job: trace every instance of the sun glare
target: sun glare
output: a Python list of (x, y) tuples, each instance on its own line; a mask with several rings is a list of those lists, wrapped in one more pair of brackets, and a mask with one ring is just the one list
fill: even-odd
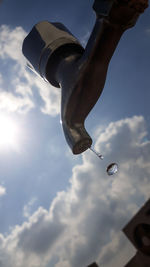
[(16, 123), (14, 119), (7, 117), (9, 116), (0, 115), (0, 148), (5, 147), (15, 147), (16, 143), (17, 145), (18, 133), (18, 128)]

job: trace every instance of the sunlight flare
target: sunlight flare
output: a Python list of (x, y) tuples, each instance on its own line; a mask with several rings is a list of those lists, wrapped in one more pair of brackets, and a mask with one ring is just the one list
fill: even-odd
[(5, 147), (15, 147), (17, 144), (19, 135), (18, 137), (18, 129), (17, 124), (14, 119), (13, 119), (8, 116), (4, 115), (0, 115), (0, 148)]

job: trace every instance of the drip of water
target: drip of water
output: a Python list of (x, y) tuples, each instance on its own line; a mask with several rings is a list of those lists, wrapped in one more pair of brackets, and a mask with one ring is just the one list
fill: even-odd
[(110, 176), (113, 175), (118, 172), (118, 165), (116, 163), (112, 163), (107, 167), (107, 171), (106, 169), (108, 175)]
[[(118, 171), (118, 165), (116, 163), (112, 163), (110, 164), (109, 164), (106, 170), (107, 174), (110, 176), (116, 174)], [(102, 154), (96, 151), (91, 147), (89, 149), (97, 156), (98, 156), (99, 159), (103, 160), (104, 158)]]
[(100, 153), (96, 151), (92, 148), (90, 147), (89, 149), (95, 154), (102, 160), (104, 159), (103, 155)]

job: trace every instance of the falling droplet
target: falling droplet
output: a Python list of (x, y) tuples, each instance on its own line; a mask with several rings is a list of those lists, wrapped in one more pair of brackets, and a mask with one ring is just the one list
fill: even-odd
[(90, 147), (89, 149), (95, 154), (102, 160), (104, 159), (103, 155), (96, 151), (92, 148)]
[(104, 156), (100, 154), (100, 155), (97, 156), (102, 160), (104, 159)]
[(107, 167), (107, 171), (106, 169), (108, 175), (110, 176), (113, 175), (118, 172), (118, 165), (116, 163), (112, 163)]

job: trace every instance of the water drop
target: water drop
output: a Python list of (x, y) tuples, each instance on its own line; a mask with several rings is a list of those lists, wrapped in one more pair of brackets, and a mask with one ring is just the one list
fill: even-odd
[(103, 155), (100, 153), (96, 151), (92, 148), (90, 147), (89, 149), (95, 154), (102, 160), (104, 159)]
[(112, 163), (107, 167), (107, 171), (106, 169), (108, 175), (110, 176), (113, 175), (118, 172), (118, 165), (116, 163)]

